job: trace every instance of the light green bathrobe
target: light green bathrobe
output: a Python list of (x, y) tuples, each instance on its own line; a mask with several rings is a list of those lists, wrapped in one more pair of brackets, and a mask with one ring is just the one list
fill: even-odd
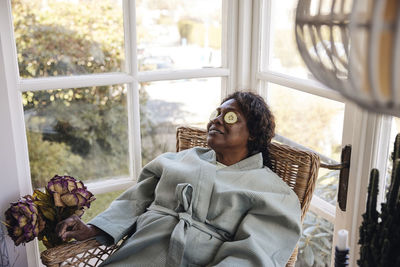
[(90, 223), (100, 228), (111, 236), (98, 238), (104, 242), (111, 243), (117, 242), (128, 233), (133, 233), (123, 246), (102, 264), (109, 266), (261, 266), (285, 266), (299, 238), (301, 229), (299, 201), (294, 192), (274, 173), (270, 169), (263, 166), (261, 153), (256, 154), (237, 163), (217, 170), (215, 151), (203, 148), (195, 148), (176, 153), (167, 153), (160, 156), (145, 166), (136, 185), (129, 189), (113, 202), (107, 210), (96, 217)]

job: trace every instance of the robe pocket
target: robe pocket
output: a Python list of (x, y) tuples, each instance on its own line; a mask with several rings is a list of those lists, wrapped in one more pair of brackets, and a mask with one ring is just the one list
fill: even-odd
[(219, 239), (194, 227), (190, 227), (187, 232), (187, 237), (185, 249), (184, 253), (186, 258), (188, 262), (194, 266), (199, 266), (197, 265), (203, 266), (212, 261), (219, 248), (223, 242)]

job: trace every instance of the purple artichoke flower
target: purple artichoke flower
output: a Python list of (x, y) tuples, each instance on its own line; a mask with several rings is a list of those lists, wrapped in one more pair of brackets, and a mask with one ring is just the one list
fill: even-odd
[(53, 195), (54, 201), (55, 206), (60, 207), (85, 207), (89, 208), (91, 202), (95, 199), (92, 193), (89, 191), (87, 189), (81, 181), (78, 181), (74, 178), (70, 176), (61, 176), (55, 175), (49, 182), (47, 186), (48, 191)]
[(45, 226), (45, 222), (40, 215), (32, 197), (28, 195), (22, 198), (18, 201), (14, 203), (11, 203), (11, 207), (5, 212), (6, 225), (9, 235), (17, 246), (22, 243), (28, 242), (32, 240), (39, 235), (39, 233), (43, 230)]

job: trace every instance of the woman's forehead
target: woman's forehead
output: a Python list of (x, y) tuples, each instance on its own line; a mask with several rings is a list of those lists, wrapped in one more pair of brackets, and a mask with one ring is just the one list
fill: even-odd
[(240, 108), (238, 104), (235, 99), (230, 99), (226, 101), (219, 106), (218, 109), (227, 109), (239, 111), (241, 112)]

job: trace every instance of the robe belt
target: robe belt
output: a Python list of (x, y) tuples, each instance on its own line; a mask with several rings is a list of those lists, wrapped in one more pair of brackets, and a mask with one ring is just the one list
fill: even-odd
[[(168, 253), (165, 266), (170, 267), (176, 267), (181, 265), (183, 258), (186, 240), (187, 229), (192, 226), (199, 230), (212, 236), (222, 241), (227, 241), (228, 233), (215, 228), (214, 229), (199, 221), (192, 219), (192, 196), (193, 190), (192, 185), (187, 183), (177, 184), (175, 193), (178, 201), (178, 206), (176, 209), (183, 212), (178, 212), (153, 203), (146, 209), (175, 217), (180, 221), (176, 225), (171, 234)], [(225, 235), (220, 234), (225, 232)]]
[(147, 210), (158, 211), (156, 212), (162, 213), (173, 216), (184, 222), (186, 226), (190, 227), (192, 226), (203, 232), (208, 234), (224, 242), (230, 240), (230, 234), (223, 230), (215, 228), (211, 226), (196, 220), (194, 220), (190, 214), (186, 212), (179, 212), (179, 213), (173, 210), (158, 205), (152, 204), (151, 206), (147, 208)]

